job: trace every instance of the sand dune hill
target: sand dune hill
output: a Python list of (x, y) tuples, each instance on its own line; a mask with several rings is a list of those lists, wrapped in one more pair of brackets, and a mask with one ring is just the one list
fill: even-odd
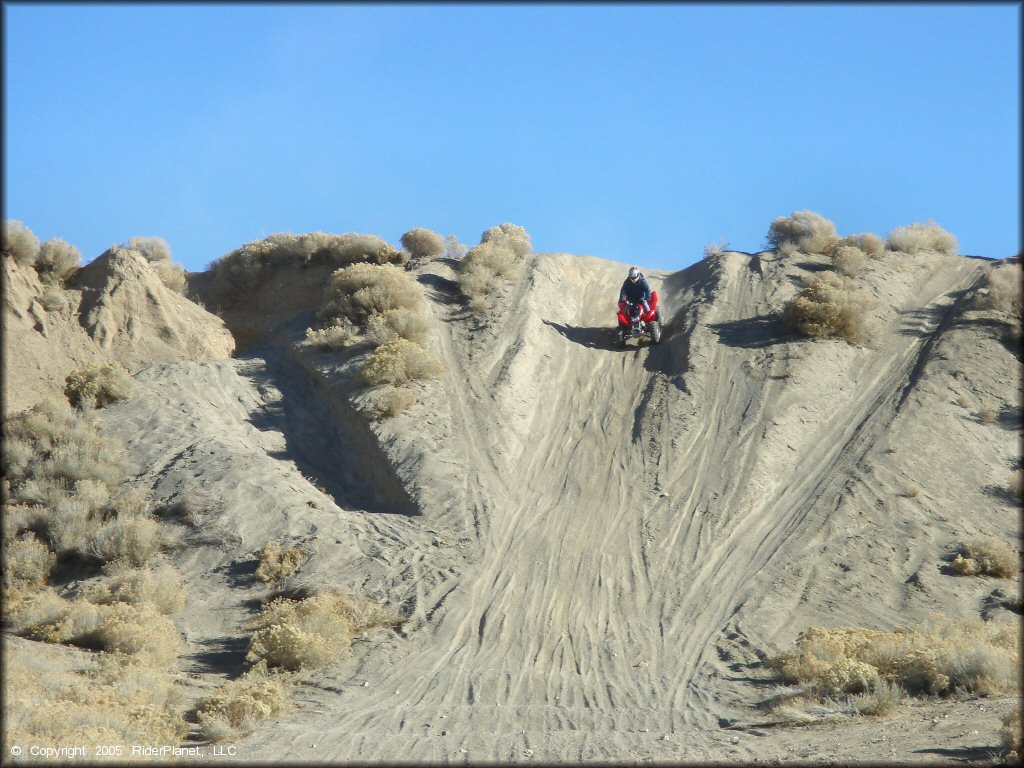
[[(63, 390), (65, 375), (84, 365), (118, 361), (133, 374), (151, 363), (185, 359), (226, 359), (234, 351), (234, 341), (221, 320), (183, 296), (167, 288), (140, 255), (116, 246), (79, 270), (65, 287), (48, 289), (31, 266), (21, 266), (13, 259), (3, 259), (4, 278), (3, 389), (7, 413), (17, 412)], [(43, 304), (52, 300), (50, 311)]]
[[(431, 314), (430, 349), (445, 365), (441, 379), (416, 385), (417, 405), (389, 420), (370, 418), (372, 395), (354, 377), (366, 349), (324, 354), (299, 345), (319, 297), (267, 292), (257, 313), (228, 320), (246, 350), (232, 359), (161, 362), (137, 373), (134, 397), (101, 412), (104, 427), (125, 439), (139, 484), (167, 502), (198, 490), (222, 502), (175, 558), (186, 579), (189, 607), (175, 619), (188, 641), (182, 668), (205, 682), (237, 672), (245, 649), (243, 623), (263, 589), (252, 577), (258, 550), (270, 540), (303, 545), (313, 552), (300, 580), (342, 586), (398, 606), (411, 618), (397, 633), (381, 632), (302, 687), (298, 711), (238, 742), (244, 760), (671, 760), (853, 757), (928, 761), (955, 749), (974, 757), (996, 748), (998, 720), (1012, 701), (910, 704), (882, 726), (860, 721), (838, 727), (758, 729), (758, 704), (771, 690), (763, 659), (788, 648), (808, 625), (889, 628), (916, 623), (932, 612), (1020, 621), (990, 596), (1002, 582), (953, 576), (943, 558), (958, 541), (980, 533), (1019, 543), (1017, 507), (1005, 484), (1018, 459), (1020, 353), (1002, 340), (989, 314), (972, 308), (984, 262), (966, 257), (918, 256), (878, 261), (861, 279), (877, 300), (871, 346), (801, 339), (789, 334), (777, 315), (804, 275), (825, 269), (826, 260), (729, 252), (677, 272), (649, 272), (669, 321), (661, 345), (613, 345), (614, 301), (626, 265), (569, 254), (533, 254), (486, 319), (471, 315), (457, 297), (455, 262), (437, 260), (415, 269)], [(127, 328), (92, 305), (87, 314), (99, 328)], [(119, 334), (96, 332), (113, 349)], [(954, 712), (937, 727), (932, 714)]]

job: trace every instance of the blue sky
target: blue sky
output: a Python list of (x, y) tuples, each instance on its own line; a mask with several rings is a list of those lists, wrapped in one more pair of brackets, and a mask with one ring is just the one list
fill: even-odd
[(894, 227), (932, 218), (959, 238), (962, 253), (1004, 258), (1020, 251), (1020, 5), (398, 5), (60, 5), (4, 3), (5, 218), (23, 220), (42, 240), (57, 235), (80, 247), (85, 261), (136, 234), (167, 238), (175, 258), (193, 271), (245, 242), (281, 231), (369, 232), (396, 243), (404, 231), (422, 225), (474, 245), (485, 228), (508, 220), (527, 228), (538, 251), (569, 251), (669, 270), (699, 260), (704, 244), (725, 238), (738, 250), (758, 250), (772, 218), (805, 208), (833, 219), (841, 235), (869, 231), (883, 235)]

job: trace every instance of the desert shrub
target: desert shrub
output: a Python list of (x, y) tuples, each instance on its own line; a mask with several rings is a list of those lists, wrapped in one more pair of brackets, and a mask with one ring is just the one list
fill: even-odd
[(456, 235), (449, 235), (444, 238), (444, 251), (446, 258), (452, 259), (459, 261), (465, 258), (468, 248), (459, 241)]
[(480, 240), (481, 244), (490, 243), (497, 246), (511, 250), (518, 261), (530, 253), (532, 246), (530, 236), (523, 227), (508, 223), (504, 223), (498, 226), (489, 228), (483, 232)]
[(865, 253), (855, 246), (839, 245), (833, 252), (832, 257), (834, 268), (838, 274), (849, 277), (855, 277), (859, 275), (865, 265), (867, 258)]
[(369, 355), (360, 372), (361, 379), (371, 386), (404, 384), (410, 381), (437, 378), (444, 371), (440, 361), (417, 344), (402, 338), (395, 338), (381, 345)]
[(306, 549), (299, 547), (293, 547), (283, 548), (278, 542), (270, 542), (259, 552), (259, 562), (255, 574), (257, 578), (265, 583), (278, 582), (282, 581), (293, 575), (300, 566), (309, 560), (310, 554)]
[(815, 338), (840, 337), (854, 344), (864, 344), (868, 340), (867, 315), (873, 304), (862, 291), (858, 290), (850, 280), (829, 271), (804, 280), (805, 288), (793, 299), (785, 304), (783, 311), (784, 318), (789, 325), (804, 335)]
[(383, 313), (373, 314), (368, 317), (366, 323), (366, 335), (378, 344), (398, 338), (402, 338), (421, 345), (425, 343), (429, 336), (430, 325), (426, 315), (421, 311), (404, 308), (389, 309)]
[(124, 480), (126, 468), (123, 462), (122, 447), (118, 442), (101, 436), (95, 424), (83, 414), (73, 411), (66, 402), (47, 401), (5, 420), (4, 452), (6, 475), (12, 486), (12, 497), (16, 502), (53, 507), (72, 493), (94, 494), (99, 491), (92, 483), (81, 485), (80, 481), (94, 481), (110, 488)]
[(44, 281), (61, 284), (74, 274), (81, 266), (80, 252), (76, 247), (59, 238), (51, 238), (40, 245), (35, 267)]
[(142, 565), (159, 552), (161, 547), (161, 526), (156, 519), (142, 517), (138, 518), (117, 518), (103, 522), (90, 533), (89, 551), (104, 562), (125, 561), (137, 566)]
[(951, 565), (955, 572), (965, 575), (988, 575), (1005, 578), (1014, 578), (1019, 572), (1019, 556), (1009, 544), (995, 537), (990, 536), (961, 545)]
[(956, 255), (958, 251), (958, 244), (956, 238), (933, 221), (929, 221), (925, 223), (915, 223), (892, 230), (887, 237), (887, 249), (908, 254), (927, 253), (936, 253), (948, 255)]
[(101, 655), (86, 659), (59, 654), (45, 648), (19, 646), (5, 654), (4, 698), (5, 704), (5, 739), (10, 743), (33, 744), (90, 744), (121, 745), (127, 755), (132, 744), (178, 744), (188, 736), (188, 727), (177, 709), (181, 698), (171, 676), (165, 672), (151, 670), (130, 657)]
[(288, 706), (288, 686), (291, 680), (283, 675), (248, 673), (238, 679), (227, 682), (215, 693), (196, 702), (196, 714), (201, 734), (212, 741), (222, 741), (234, 739), (251, 730), (261, 723), (285, 711)]
[(171, 614), (179, 612), (185, 606), (185, 594), (180, 575), (177, 570), (168, 564), (163, 564), (153, 568), (130, 568), (125, 561), (116, 561), (108, 566), (103, 577), (86, 588), (84, 595), (89, 602), (100, 604), (126, 603), (133, 605), (150, 604), (161, 614)]
[(15, 630), (20, 634), (45, 642), (74, 645), (133, 657), (152, 666), (168, 668), (174, 664), (180, 650), (180, 638), (172, 622), (148, 602), (135, 605), (119, 602), (109, 605), (95, 604), (85, 599), (68, 600), (48, 589), (36, 594), (12, 617)]
[(416, 403), (415, 395), (407, 389), (394, 387), (388, 387), (374, 399), (373, 407), (376, 416), (381, 419), (394, 417)]
[(434, 258), (441, 255), (445, 252), (445, 244), (441, 236), (437, 233), (428, 229), (420, 228), (415, 228), (403, 234), (401, 238), (401, 244), (411, 255), (413, 259), (422, 260)]
[(134, 251), (146, 259), (163, 284), (171, 290), (184, 295), (187, 283), (184, 266), (172, 261), (171, 250), (167, 241), (162, 238), (154, 236), (136, 236), (120, 246)]
[(45, 544), (39, 541), (34, 533), (28, 532), (13, 538), (5, 538), (3, 549), (3, 562), (2, 573), (3, 593), (8, 611), (18, 605), (27, 595), (36, 592), (44, 587), (56, 562), (56, 557)]
[(177, 263), (169, 261), (157, 261), (150, 264), (161, 281), (166, 287), (175, 292), (180, 294), (184, 294), (187, 284), (184, 267)]
[(1022, 720), (1024, 716), (1020, 703), (1009, 711), (1001, 721), (1000, 740), (1003, 753), (1002, 756), (1008, 764), (1019, 763), (1024, 759), (1024, 728), (1022, 728)]
[(172, 621), (151, 605), (146, 603), (131, 605), (124, 603), (116, 603), (109, 607), (103, 621), (96, 631), (95, 638), (100, 648), (108, 652), (134, 656), (157, 668), (171, 668), (180, 654), (181, 643), (180, 637)]
[(130, 398), (133, 386), (133, 380), (121, 363), (114, 362), (96, 366), (89, 366), (75, 370), (65, 378), (65, 394), (73, 406), (80, 409), (104, 406)]
[(858, 248), (869, 258), (877, 258), (884, 255), (886, 247), (885, 240), (877, 235), (870, 233), (862, 233), (844, 237), (838, 242), (837, 246), (850, 246)]
[(307, 328), (304, 344), (322, 351), (337, 351), (345, 348), (356, 342), (360, 338), (357, 331), (349, 324), (342, 325), (331, 325), (321, 329)]
[(728, 240), (723, 239), (719, 241), (715, 241), (705, 244), (703, 249), (704, 259), (710, 259), (720, 256), (724, 252), (728, 250), (730, 244)]
[(357, 600), (339, 591), (328, 591), (300, 600), (276, 599), (266, 605), (252, 623), (253, 634), (246, 658), (247, 664), (254, 666), (264, 664), (269, 668), (280, 668), (291, 671), (314, 669), (332, 664), (342, 651), (350, 645), (353, 637), (377, 626), (394, 626), (401, 622), (400, 618), (385, 607), (368, 600)]
[(818, 697), (873, 692), (883, 681), (913, 694), (948, 695), (960, 689), (985, 694), (1015, 689), (1019, 663), (1016, 629), (1012, 625), (979, 620), (953, 621), (944, 616), (934, 616), (916, 628), (898, 628), (892, 632), (855, 628), (830, 630), (811, 626), (797, 638), (797, 651), (781, 654), (769, 660), (768, 666), (786, 682), (800, 685), (811, 695)]
[(1009, 315), (1012, 320), (1019, 324), (1024, 316), (1024, 271), (1020, 262), (997, 265), (987, 268), (982, 285), (984, 291), (978, 291), (977, 303), (981, 308), (994, 310)]
[(468, 251), (465, 258), (460, 262), (458, 280), (461, 293), (469, 300), (471, 309), (485, 309), (490, 305), (486, 297), (500, 288), (506, 283), (514, 271), (517, 261), (514, 251), (510, 248), (493, 243), (482, 243)]
[(3, 220), (2, 254), (4, 258), (12, 258), (19, 264), (23, 266), (34, 266), (39, 253), (40, 243), (38, 239), (31, 230), (20, 221), (16, 220)]
[(340, 267), (358, 262), (368, 262), (376, 264), (401, 263), (405, 257), (381, 238), (371, 235), (351, 233), (337, 235), (320, 232), (302, 234), (278, 233), (259, 241), (251, 242), (217, 259), (210, 265), (213, 275), (211, 286), (217, 300), (228, 303), (237, 303), (262, 282), (271, 269), (282, 266), (303, 266), (326, 264)]
[(47, 286), (39, 297), (39, 302), (47, 312), (57, 312), (63, 310), (67, 303), (67, 297), (63, 290), (55, 286)]
[(790, 217), (778, 217), (771, 223), (767, 236), (767, 242), (771, 248), (778, 249), (786, 243), (791, 243), (799, 252), (807, 254), (827, 254), (839, 240), (833, 222), (812, 211), (803, 210), (794, 212)]
[(331, 276), (323, 296), (323, 307), (318, 315), (322, 318), (344, 317), (357, 324), (364, 323), (367, 317), (397, 308), (413, 309), (419, 305), (423, 298), (422, 292), (415, 280), (406, 272), (392, 265), (379, 265), (360, 263), (337, 270)]
[(150, 262), (155, 262), (163, 260), (171, 261), (171, 250), (167, 241), (162, 238), (155, 236), (136, 236), (129, 239), (127, 244), (122, 246), (137, 252)]

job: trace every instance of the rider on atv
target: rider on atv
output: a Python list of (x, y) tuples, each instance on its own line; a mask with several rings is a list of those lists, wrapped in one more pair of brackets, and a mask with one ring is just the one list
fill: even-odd
[(617, 336), (620, 344), (625, 344), (628, 338), (649, 337), (655, 345), (661, 341), (661, 310), (658, 306), (658, 294), (650, 289), (649, 285), (637, 267), (632, 265), (620, 291)]
[(636, 266), (630, 266), (627, 278), (624, 282), (620, 291), (619, 303), (626, 302), (633, 304), (642, 304), (646, 314), (650, 312), (649, 302), (652, 294), (650, 287), (645, 278)]

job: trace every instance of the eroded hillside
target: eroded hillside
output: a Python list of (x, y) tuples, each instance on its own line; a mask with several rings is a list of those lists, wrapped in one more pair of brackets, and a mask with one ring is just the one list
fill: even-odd
[[(456, 262), (436, 259), (414, 270), (429, 303), (431, 351), (445, 366), (442, 378), (416, 385), (417, 405), (388, 420), (372, 418), (372, 394), (355, 376), (366, 349), (322, 353), (300, 343), (318, 302), (315, 295), (275, 318), (276, 326), (232, 361), (164, 363), (137, 375), (135, 397), (104, 412), (104, 426), (125, 439), (141, 484), (166, 501), (199, 488), (223, 500), (222, 512), (205, 529), (208, 542), (179, 556), (192, 603), (180, 618), (195, 673), (230, 673), (239, 660), (256, 552), (271, 539), (300, 544), (314, 551), (301, 579), (338, 584), (399, 605), (410, 619), (402, 629), (316, 677), (299, 716), (244, 739), (246, 756), (290, 760), (316, 746), (318, 757), (370, 760), (612, 759), (626, 754), (672, 760), (711, 757), (747, 759), (764, 753), (760, 738), (736, 727), (753, 721), (770, 679), (762, 660), (790, 646), (807, 625), (895, 627), (914, 623), (934, 611), (965, 618), (984, 610), (1007, 622), (1020, 619), (992, 596), (993, 582), (954, 576), (946, 564), (951, 546), (977, 532), (1015, 542), (1019, 525), (1006, 480), (1018, 459), (1020, 353), (1001, 339), (1001, 325), (971, 303), (984, 263), (972, 258), (918, 255), (874, 262), (860, 282), (876, 298), (869, 346), (796, 338), (778, 314), (803, 277), (827, 268), (827, 259), (727, 252), (678, 273), (648, 273), (669, 319), (661, 345), (618, 348), (611, 341), (614, 301), (625, 265), (559, 253), (531, 255), (482, 320), (458, 300)], [(827, 735), (778, 738), (778, 755), (810, 738), (812, 755), (830, 755)]]

